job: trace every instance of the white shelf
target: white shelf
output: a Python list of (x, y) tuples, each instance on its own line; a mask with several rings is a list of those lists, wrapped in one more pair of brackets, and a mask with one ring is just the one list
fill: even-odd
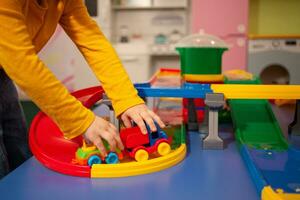
[(179, 57), (179, 54), (174, 52), (175, 53), (171, 52), (159, 53), (152, 52), (150, 55), (150, 56), (155, 57), (167, 57), (165, 56)]
[(184, 6), (177, 7), (173, 6), (175, 7), (170, 6), (166, 7), (167, 6), (142, 6), (144, 7), (140, 6), (113, 6), (112, 8), (117, 11), (128, 10), (183, 10), (188, 8)]

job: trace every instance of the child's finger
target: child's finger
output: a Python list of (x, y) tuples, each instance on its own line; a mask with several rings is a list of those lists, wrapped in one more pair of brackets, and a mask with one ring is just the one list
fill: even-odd
[(142, 112), (140, 115), (142, 116), (143, 120), (147, 123), (151, 130), (152, 131), (154, 132), (158, 130), (157, 129), (154, 122), (152, 117), (151, 116), (148, 112)]
[(121, 118), (126, 128), (130, 128), (132, 125), (130, 119), (127, 115), (122, 115), (122, 117)]
[(123, 150), (124, 148), (123, 144), (120, 138), (120, 136), (117, 131), (117, 130), (113, 124), (110, 124), (110, 131), (109, 131), (113, 136), (116, 142), (116, 146), (120, 149)]
[(117, 147), (121, 150), (125, 149), (124, 148), (124, 146), (118, 134), (115, 138), (115, 139), (117, 143)]
[(148, 111), (151, 116), (155, 121), (156, 122), (157, 122), (160, 127), (163, 128), (165, 127), (165, 125), (162, 120), (161, 120), (159, 116), (156, 115), (153, 111), (149, 110)]
[(116, 144), (117, 146), (115, 139), (115, 138), (112, 132), (110, 132), (107, 130), (108, 131), (103, 131), (101, 135), (101, 137), (107, 141), (109, 145), (111, 151), (114, 151), (112, 152), (116, 151)]
[(97, 137), (93, 142), (96, 147), (97, 147), (100, 152), (101, 156), (106, 157), (107, 155), (107, 153), (102, 141), (103, 140), (99, 137)]
[(134, 115), (130, 116), (132, 120), (136, 123), (142, 132), (143, 134), (147, 134), (147, 130), (144, 122), (141, 116), (137, 114), (132, 114)]
[(118, 131), (116, 127), (111, 123), (109, 123), (109, 126), (116, 135)]

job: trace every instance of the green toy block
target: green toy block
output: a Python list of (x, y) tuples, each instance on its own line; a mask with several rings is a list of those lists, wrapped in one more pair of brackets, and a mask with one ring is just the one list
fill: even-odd
[(190, 47), (186, 48), (176, 48), (176, 50), (180, 53), (181, 71), (182, 74), (192, 74), (196, 75), (215, 74), (221, 74), (222, 72), (222, 58), (223, 52), (228, 49), (226, 48), (215, 48), (205, 47), (199, 48), (193, 47)]

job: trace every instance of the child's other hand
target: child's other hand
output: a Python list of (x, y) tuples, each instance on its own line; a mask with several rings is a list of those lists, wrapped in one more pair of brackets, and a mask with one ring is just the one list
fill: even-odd
[(141, 130), (143, 134), (147, 134), (147, 130), (144, 121), (148, 124), (151, 130), (152, 131), (156, 131), (156, 127), (154, 123), (154, 121), (157, 122), (160, 127), (163, 128), (165, 127), (165, 124), (161, 121), (160, 117), (156, 115), (153, 111), (149, 110), (147, 106), (144, 104), (139, 104), (128, 109), (124, 112), (121, 114), (121, 118), (124, 123), (124, 125), (128, 128), (132, 126), (131, 121), (132, 120), (138, 125)]
[(111, 151), (115, 151), (117, 147), (123, 151), (124, 147), (122, 143), (119, 135), (115, 126), (109, 122), (101, 118), (96, 116), (94, 121), (93, 122), (84, 134), (84, 138), (89, 142), (93, 143), (99, 150), (101, 155), (105, 157), (107, 156), (106, 148), (105, 147), (101, 139), (105, 139), (108, 143)]

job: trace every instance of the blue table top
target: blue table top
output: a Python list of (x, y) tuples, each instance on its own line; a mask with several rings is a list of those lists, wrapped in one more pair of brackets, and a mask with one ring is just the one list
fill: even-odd
[(254, 185), (243, 161), (233, 140), (228, 145), (225, 150), (202, 150), (201, 145), (200, 135), (196, 133), (190, 133), (188, 136), (188, 153), (186, 159), (181, 163), (169, 169), (156, 173), (134, 177), (107, 179), (93, 179), (68, 176), (54, 172), (44, 167), (33, 157), (0, 181), (0, 195), (1, 199), (28, 199), (32, 200), (37, 199), (41, 200), (66, 199), (78, 200), (99, 198), (104, 199), (156, 199), (199, 199), (214, 200), (218, 199), (231, 200), (256, 200), (260, 199)]

